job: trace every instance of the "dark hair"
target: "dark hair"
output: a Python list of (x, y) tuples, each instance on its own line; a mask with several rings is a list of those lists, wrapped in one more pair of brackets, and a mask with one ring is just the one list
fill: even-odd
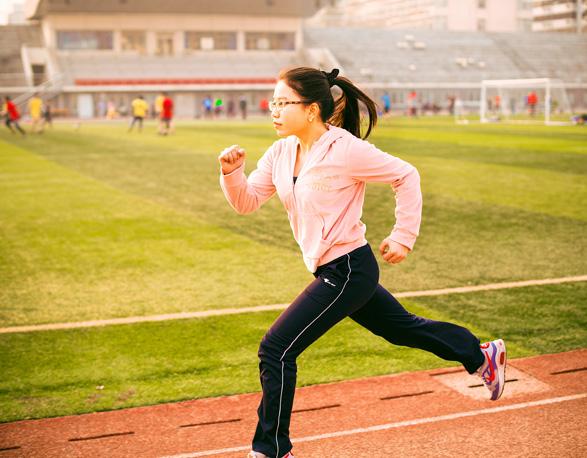
[[(363, 138), (367, 138), (377, 121), (377, 111), (375, 102), (367, 95), (357, 87), (346, 77), (337, 76), (339, 72), (336, 68), (330, 74), (311, 67), (298, 67), (281, 71), (278, 79), (283, 80), (309, 104), (314, 102), (319, 105), (322, 120), (330, 124), (345, 129), (361, 139), (360, 129), (361, 115), (358, 101), (363, 102), (367, 109), (369, 119), (367, 132)], [(330, 88), (334, 85), (338, 86), (343, 94), (335, 101)]]

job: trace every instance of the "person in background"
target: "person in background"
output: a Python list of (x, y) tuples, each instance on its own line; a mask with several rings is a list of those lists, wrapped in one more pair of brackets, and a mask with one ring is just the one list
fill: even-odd
[(51, 107), (50, 102), (46, 100), (44, 103), (43, 108), (43, 113), (44, 125), (53, 128), (52, 119), (52, 111)]
[(154, 110), (153, 115), (157, 118), (159, 122), (158, 131), (160, 134), (164, 129), (164, 128), (162, 124), (162, 118), (163, 102), (165, 98), (164, 92), (160, 92), (158, 96), (155, 98), (154, 105)]
[(164, 92), (160, 92), (158, 96), (155, 98), (154, 105), (155, 108), (154, 115), (159, 117), (163, 109), (163, 102), (165, 98)]
[(148, 110), (148, 105), (143, 96), (140, 95), (132, 101), (131, 104), (132, 115), (133, 117), (129, 127), (128, 132), (132, 131), (135, 123), (138, 123), (138, 131), (142, 132), (143, 125), (143, 121), (147, 114)]
[(538, 97), (535, 91), (531, 91), (527, 96), (527, 103), (529, 111), (530, 116), (534, 117), (536, 112), (536, 107), (538, 103)]
[(209, 95), (205, 97), (203, 101), (204, 113), (205, 118), (211, 118), (212, 116), (212, 108), (213, 102), (212, 97)]
[(167, 135), (171, 132), (172, 126), (171, 126), (173, 115), (173, 102), (171, 98), (166, 94), (168, 93), (163, 93), (164, 98), (162, 104), (162, 109), (160, 118), (160, 122), (159, 135)]
[(118, 116), (118, 112), (115, 105), (114, 101), (108, 101), (107, 106), (106, 118), (110, 120), (114, 119)]
[(44, 128), (43, 107), (43, 101), (36, 92), (31, 98), (28, 103), (28, 107), (31, 118), (31, 132), (36, 133), (42, 133)]
[(227, 104), (227, 117), (232, 118), (235, 116), (235, 102), (233, 98), (230, 98)]
[(215, 99), (214, 106), (214, 113), (216, 118), (220, 117), (223, 107), (223, 102), (222, 98), (219, 97)]
[(418, 108), (417, 104), (418, 104), (416, 91), (411, 91), (408, 95), (407, 99), (408, 111), (408, 115), (412, 117), (417, 117), (418, 115)]
[(386, 91), (382, 97), (381, 97), (383, 104), (384, 112), (384, 116), (389, 114), (389, 113), (391, 109), (391, 99), (388, 93)]
[(450, 116), (454, 115), (455, 103), (455, 99), (457, 98), (453, 95), (449, 95), (447, 98), (448, 102), (448, 106), (447, 106), (449, 114)]
[(21, 117), (16, 104), (14, 104), (9, 96), (6, 96), (4, 105), (2, 110), (2, 114), (6, 117), (5, 124), (6, 126), (13, 134), (16, 133), (15, 129), (19, 131), (23, 136), (27, 134), (26, 133), (19, 124), (20, 117)]
[(241, 118), (246, 121), (247, 115), (247, 99), (245, 95), (241, 95), (239, 99), (239, 107), (241, 114)]
[(269, 113), (269, 100), (268, 102), (267, 98), (262, 98), (260, 101), (259, 106), (260, 110), (263, 115), (265, 115)]
[(107, 110), (107, 103), (105, 99), (105, 96), (102, 94), (99, 99), (98, 103), (97, 104), (97, 114), (99, 118), (102, 118), (106, 116)]

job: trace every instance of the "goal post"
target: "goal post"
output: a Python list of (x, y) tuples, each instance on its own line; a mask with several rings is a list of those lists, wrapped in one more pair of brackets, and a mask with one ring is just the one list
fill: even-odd
[[(480, 105), (480, 119), (483, 123), (495, 121), (542, 122), (546, 124), (558, 124), (553, 121), (553, 113), (558, 113), (571, 115), (571, 110), (564, 83), (559, 80), (548, 78), (534, 78), (526, 79), (483, 80), (481, 84)], [(538, 120), (543, 117), (543, 121)]]

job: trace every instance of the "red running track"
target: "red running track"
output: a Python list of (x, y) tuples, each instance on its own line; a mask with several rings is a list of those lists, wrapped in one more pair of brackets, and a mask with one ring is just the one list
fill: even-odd
[[(571, 352), (513, 360), (509, 362), (504, 395), (497, 403), (486, 400), (487, 392), (476, 377), (469, 376), (464, 370), (453, 368), (377, 377), (299, 388), (296, 393), (291, 429), (296, 458), (365, 457), (499, 457), (587, 457), (587, 348)], [(261, 393), (254, 393), (75, 416), (0, 424), (0, 458), (19, 457), (155, 457), (172, 456), (184, 458), (204, 456), (234, 458), (246, 456), (256, 421), (256, 409)]]

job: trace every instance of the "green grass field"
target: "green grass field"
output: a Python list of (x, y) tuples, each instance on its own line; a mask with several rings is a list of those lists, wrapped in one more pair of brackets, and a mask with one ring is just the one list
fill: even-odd
[[(158, 137), (152, 124), (141, 134), (126, 134), (126, 124), (84, 124), (78, 131), (66, 122), (43, 134), (22, 138), (0, 131), (0, 327), (239, 307), (290, 302), (313, 277), (306, 271), (279, 200), (275, 197), (254, 215), (239, 216), (228, 206), (218, 184), (217, 154), (235, 142), (248, 150), (247, 172), (276, 137), (268, 122), (221, 122), (180, 123), (174, 136)], [(400, 266), (381, 265), (381, 283), (394, 292), (586, 274), (587, 131), (583, 128), (487, 124), (456, 125), (448, 118), (397, 119), (382, 121), (369, 140), (383, 150), (412, 162), (420, 171), (424, 196), (422, 231), (412, 255)], [(259, 390), (256, 346), (278, 313), (264, 313), (73, 330), (0, 335), (0, 422), (103, 410)], [(409, 310), (428, 317), (459, 322), (485, 338), (501, 336), (509, 341), (510, 358), (568, 350), (587, 346), (587, 286), (583, 283), (566, 284), (412, 299), (403, 302)], [(300, 358), (298, 385), (452, 365), (422, 351), (392, 346), (348, 320), (333, 329)], [(394, 193), (385, 185), (369, 185), (363, 214), (370, 243), (376, 247), (393, 226)]]

